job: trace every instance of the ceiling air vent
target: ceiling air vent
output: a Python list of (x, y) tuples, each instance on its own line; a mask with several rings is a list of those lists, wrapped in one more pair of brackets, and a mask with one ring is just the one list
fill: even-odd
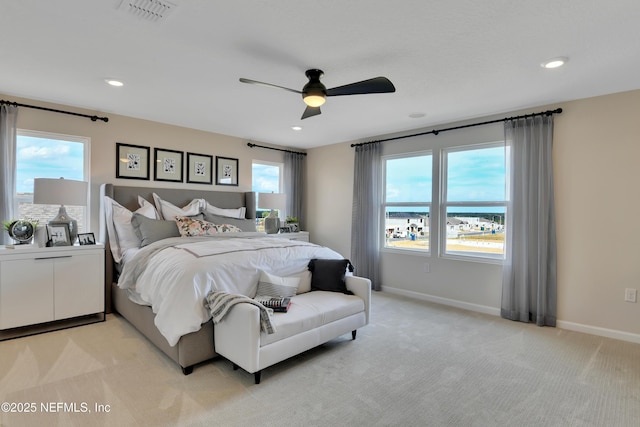
[(142, 19), (153, 22), (158, 22), (164, 20), (176, 6), (175, 4), (165, 1), (155, 0), (122, 0), (122, 1), (118, 9), (126, 11), (130, 14)]

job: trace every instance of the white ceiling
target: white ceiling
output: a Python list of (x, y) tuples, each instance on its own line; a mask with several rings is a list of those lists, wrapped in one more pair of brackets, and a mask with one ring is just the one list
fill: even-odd
[[(83, 108), (172, 124), (301, 149), (375, 136), (576, 99), (640, 88), (640, 0), (451, 0), (346, 0), (243, 0), (239, 1), (171, 0), (176, 6), (158, 23), (142, 19), (119, 7), (122, 0), (0, 0), (0, 93)], [(322, 108), (322, 115), (300, 120), (305, 105), (298, 94), (237, 81), (242, 77), (300, 90), (306, 82), (305, 69), (318, 67), (324, 71), (323, 83), (329, 88), (379, 76), (386, 76), (396, 85), (396, 93), (330, 97)], [(570, 60), (562, 69), (546, 70), (539, 63), (555, 56), (568, 56)], [(125, 82), (122, 88), (111, 88), (103, 82), (112, 76)], [(411, 113), (425, 113), (423, 118), (409, 118)], [(293, 125), (302, 125), (303, 131), (291, 131)]]

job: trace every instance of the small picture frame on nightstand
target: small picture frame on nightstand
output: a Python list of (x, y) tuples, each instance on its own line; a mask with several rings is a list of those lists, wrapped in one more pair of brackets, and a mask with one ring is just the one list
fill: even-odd
[(78, 235), (78, 239), (79, 245), (95, 245), (96, 243), (94, 233), (90, 232), (88, 233), (79, 233)]
[(47, 246), (71, 246), (69, 227), (67, 223), (62, 223), (50, 222), (47, 227), (48, 235), (48, 239)]

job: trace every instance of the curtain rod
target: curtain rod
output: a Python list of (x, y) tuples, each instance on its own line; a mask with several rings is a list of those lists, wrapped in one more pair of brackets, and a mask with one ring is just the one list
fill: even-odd
[(250, 148), (256, 147), (273, 150), (286, 152), (296, 154), (302, 155), (306, 156), (308, 154), (304, 152), (298, 152), (290, 150), (283, 149), (265, 146), (260, 145), (248, 142), (247, 144)]
[(108, 117), (99, 117), (95, 115), (92, 116), (84, 114), (67, 111), (49, 108), (31, 105), (8, 101), (4, 100), (0, 100), (0, 105), (10, 105), (18, 107), (22, 107), (35, 109), (47, 111), (59, 113), (71, 115), (88, 118), (95, 122), (95, 121), (100, 120), (104, 121), (105, 123), (109, 121)]
[(389, 138), (385, 139), (353, 144), (351, 144), (351, 147), (355, 147), (374, 143), (391, 141), (401, 139), (417, 136), (420, 136), (430, 134), (437, 135), (442, 132), (478, 126), (491, 124), (519, 119), (539, 116), (543, 115), (550, 116), (554, 114), (562, 113), (562, 108), (558, 108), (553, 110), (549, 110), (541, 112), (510, 117), (477, 123), (463, 125), (437, 130), (433, 130), (420, 133)]

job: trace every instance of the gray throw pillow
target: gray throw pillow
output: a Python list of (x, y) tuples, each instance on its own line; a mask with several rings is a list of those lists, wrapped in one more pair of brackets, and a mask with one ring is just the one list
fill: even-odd
[(148, 218), (143, 215), (136, 213), (134, 213), (131, 219), (131, 223), (137, 236), (141, 242), (140, 248), (162, 239), (173, 237), (180, 237), (180, 235), (176, 222), (172, 220), (157, 220)]
[(351, 272), (355, 271), (349, 259), (311, 259), (308, 265), (308, 270), (312, 272), (311, 285), (311, 291), (321, 290), (326, 291), (339, 292), (352, 295), (352, 291), (347, 290), (345, 278), (347, 269)]
[(234, 218), (212, 214), (207, 211), (203, 212), (205, 221), (213, 223), (217, 225), (229, 224), (235, 226), (239, 228), (244, 232), (256, 232), (256, 227), (255, 220), (251, 219), (244, 219)]

